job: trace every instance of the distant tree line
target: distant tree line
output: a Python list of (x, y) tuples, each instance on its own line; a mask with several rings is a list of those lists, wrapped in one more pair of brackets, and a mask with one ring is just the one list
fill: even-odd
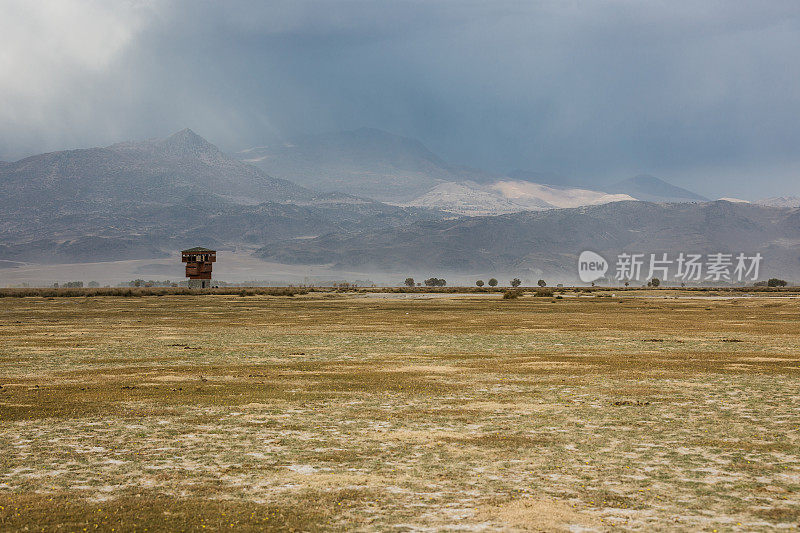
[[(442, 278), (431, 277), (423, 281), (425, 286), (432, 287), (441, 287), (446, 286), (446, 281)], [(489, 287), (498, 287), (499, 281), (493, 277), (486, 282), (481, 279), (476, 280), (475, 285), (478, 287), (483, 287), (488, 284)], [(416, 283), (414, 277), (409, 277), (404, 280), (404, 286), (410, 287), (419, 286), (420, 284)], [(509, 281), (509, 285), (514, 288), (519, 288), (522, 284), (521, 278), (515, 278)], [(537, 282), (538, 286), (543, 288), (547, 286), (547, 282), (540, 278)]]
[[(60, 284), (56, 282), (52, 286), (52, 288), (84, 288), (84, 281), (71, 281)], [(100, 283), (95, 281), (90, 281), (85, 285), (90, 288), (100, 288)]]
[[(755, 287), (770, 287), (775, 288), (788, 286), (788, 282), (782, 279), (776, 278), (772, 278), (767, 281), (761, 281), (754, 284)], [(423, 284), (428, 287), (443, 287), (447, 285), (446, 280), (442, 278), (432, 277), (424, 280)], [(498, 286), (499, 282), (496, 278), (492, 277), (486, 282), (482, 279), (475, 280), (475, 285), (480, 288), (486, 285), (493, 288)], [(655, 288), (661, 287), (665, 282), (655, 276), (654, 278), (647, 280), (646, 287)], [(404, 285), (408, 287), (420, 286), (422, 284), (416, 282), (414, 278), (409, 277), (404, 280)], [(522, 284), (521, 278), (514, 278), (508, 282), (512, 288), (519, 288)], [(539, 279), (536, 284), (541, 288), (546, 288), (549, 284), (543, 279)], [(629, 281), (625, 281), (623, 286), (628, 287), (631, 285)], [(687, 283), (681, 283), (680, 286), (685, 287)], [(556, 287), (562, 288), (564, 284), (560, 284)], [(135, 280), (138, 282), (143, 282), (143, 280)], [(594, 287), (596, 283), (590, 284)], [(137, 286), (146, 286), (142, 284)]]
[[(423, 282), (425, 286), (430, 287), (444, 287), (447, 283), (445, 279), (441, 278), (432, 277), (427, 279)], [(417, 285), (413, 277), (409, 277), (404, 280), (404, 285), (408, 287), (413, 287)]]

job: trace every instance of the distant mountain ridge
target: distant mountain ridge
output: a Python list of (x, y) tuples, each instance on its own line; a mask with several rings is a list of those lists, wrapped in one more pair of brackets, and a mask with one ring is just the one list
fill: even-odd
[(767, 206), (778, 207), (790, 207), (788, 208), (800, 207), (800, 197), (794, 196), (784, 196), (780, 197), (776, 197), (764, 199), (757, 202), (758, 204)]
[(383, 202), (402, 203), (411, 201), (441, 183), (468, 180), (483, 181), (488, 178), (482, 171), (449, 165), (417, 140), (371, 128), (316, 135), (306, 135), (279, 144), (250, 148), (236, 154), (242, 160), (255, 165), (271, 174), (320, 191), (331, 192), (335, 191), (367, 197)]
[(209, 193), (223, 196), (240, 203), (313, 201), (321, 195), (290, 182), (274, 178), (260, 170), (226, 155), (204, 139), (187, 129), (163, 139), (115, 144), (107, 147), (53, 152), (29, 157), (0, 168), (0, 176), (6, 193), (0, 203), (9, 206), (35, 203), (55, 198), (62, 202), (129, 202), (174, 203), (193, 193)]
[(428, 210), (398, 207), (338, 193), (319, 193), (287, 181), (271, 177), (262, 170), (229, 156), (188, 128), (164, 139), (119, 143), (106, 147), (47, 153), (26, 158), (0, 167), (0, 185), (4, 193), (0, 198), (0, 260), (58, 262), (64, 260), (113, 260), (133, 254), (157, 257), (164, 250), (194, 242), (215, 242), (221, 245), (262, 245), (273, 240), (320, 234), (332, 231), (351, 231), (385, 227), (441, 215)]
[(707, 202), (709, 199), (683, 188), (675, 186), (663, 180), (650, 175), (639, 175), (632, 178), (621, 181), (606, 187), (602, 187), (603, 190), (613, 194), (626, 194), (638, 200), (650, 202)]
[[(361, 194), (389, 180), (411, 196), (409, 201), (390, 204), (341, 192), (320, 192), (277, 177), (224, 152), (187, 128), (163, 139), (119, 143), (105, 147), (47, 153), (0, 165), (0, 261), (7, 268), (24, 261), (56, 263), (158, 257), (199, 242), (220, 248), (259, 249), (259, 257), (285, 263), (383, 269), (503, 269), (533, 272), (566, 272), (582, 248), (607, 253), (625, 249), (704, 251), (764, 251), (774, 266), (797, 272), (800, 241), (800, 209), (785, 209), (744, 203), (714, 202), (651, 176), (639, 176), (619, 183), (618, 193), (538, 183), (449, 166), (418, 142), (369, 129), (307, 141), (301, 150), (286, 146), (293, 158), (311, 149), (301, 160), (311, 168), (332, 159), (342, 165), (340, 179), (348, 182), (354, 171), (359, 179), (348, 183)], [(657, 197), (656, 204), (632, 200)], [(782, 206), (796, 203), (793, 199), (779, 199)], [(379, 146), (361, 143), (366, 136)], [(372, 164), (380, 173), (365, 172)], [(332, 153), (316, 152), (321, 145)]]
[(575, 208), (525, 212), (496, 216), (467, 218), (444, 222), (436, 221), (418, 222), (411, 225), (361, 234), (330, 234), (299, 243), (290, 241), (272, 243), (258, 252), (263, 259), (287, 263), (331, 264), (345, 268), (373, 269), (386, 272), (421, 271), (435, 273), (454, 272), (490, 272), (575, 277), (577, 256), (583, 251), (591, 250), (602, 254), (608, 259), (623, 251), (647, 253), (764, 253), (764, 273), (800, 277), (800, 261), (796, 249), (800, 241), (800, 209), (783, 209), (728, 202), (659, 204), (630, 201)]
[(634, 199), (653, 202), (709, 201), (701, 196), (649, 175), (636, 176), (607, 187), (563, 185), (571, 180), (557, 174), (516, 170), (506, 176), (449, 164), (417, 140), (370, 128), (304, 136), (273, 145), (251, 148), (236, 154), (241, 160), (257, 165), (269, 173), (321, 191), (354, 194), (397, 205), (422, 206), (462, 215), (487, 215), (559, 207), (568, 207)]

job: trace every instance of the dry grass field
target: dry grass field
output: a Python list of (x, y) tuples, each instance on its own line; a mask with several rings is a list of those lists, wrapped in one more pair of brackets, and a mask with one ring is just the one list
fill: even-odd
[(412, 530), (539, 531), (766, 531), (800, 525), (800, 300), (787, 298), (703, 299), (609, 297), (501, 299), (501, 294), (429, 298), (312, 293), (293, 297), (228, 295), (67, 298), (3, 298), (0, 307), (0, 529), (39, 531), (262, 531), (408, 531)]

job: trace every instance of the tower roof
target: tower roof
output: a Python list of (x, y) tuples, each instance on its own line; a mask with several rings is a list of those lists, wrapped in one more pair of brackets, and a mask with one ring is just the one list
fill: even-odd
[(215, 252), (215, 250), (207, 249), (209, 248), (199, 247), (189, 248), (191, 249), (182, 250), (181, 254), (182, 253), (208, 253)]

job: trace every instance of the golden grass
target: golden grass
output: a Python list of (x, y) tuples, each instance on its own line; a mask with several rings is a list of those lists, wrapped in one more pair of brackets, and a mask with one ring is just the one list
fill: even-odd
[(582, 513), (565, 503), (554, 500), (530, 498), (518, 498), (504, 504), (483, 506), (480, 511), (480, 516), (490, 522), (501, 523), (508, 531), (527, 531), (566, 532), (571, 530), (570, 526), (578, 525), (588, 529), (601, 529), (602, 522), (588, 513)]
[(160, 493), (146, 490), (124, 491), (108, 502), (87, 501), (70, 493), (27, 494), (0, 494), (0, 529), (7, 531), (39, 531), (43, 530), (88, 531), (319, 531), (339, 528), (335, 522), (348, 512), (354, 503), (376, 497), (365, 490), (335, 489), (328, 491), (305, 491), (298, 494), (289, 501), (280, 501), (264, 504), (216, 499), (170, 497)]
[(626, 297), (503, 300), (500, 294), (409, 299), (313, 294), (296, 296), (170, 295), (139, 297), (3, 298), (0, 313), (0, 524), (2, 530), (159, 530), (377, 530), (398, 529), (568, 530), (572, 528), (660, 530), (765, 530), (798, 525), (800, 504), (800, 300), (765, 298), (722, 300)]

